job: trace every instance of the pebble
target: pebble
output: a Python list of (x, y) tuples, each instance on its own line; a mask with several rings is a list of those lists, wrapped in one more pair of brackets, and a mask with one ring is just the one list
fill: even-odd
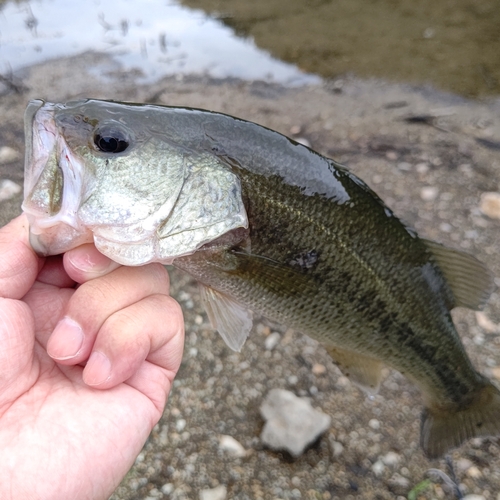
[(500, 219), (500, 193), (496, 192), (486, 192), (481, 195), (480, 207), (479, 207), (481, 212), (487, 216), (493, 219)]
[(371, 419), (368, 424), (370, 428), (374, 429), (372, 430), (376, 430), (380, 429), (380, 422), (376, 419)]
[(21, 192), (22, 188), (17, 184), (10, 180), (5, 179), (0, 181), (0, 202), (8, 200), (12, 198), (16, 195)]
[(476, 467), (474, 465), (467, 469), (466, 474), (469, 477), (473, 479), (477, 479), (481, 477), (483, 475), (482, 474), (478, 467)]
[(486, 500), (486, 498), (482, 495), (473, 494), (469, 494), (462, 497), (462, 500)]
[(246, 456), (247, 451), (236, 439), (231, 436), (227, 435), (221, 435), (219, 439), (219, 444), (221, 449), (225, 451), (230, 455), (238, 458)]
[(334, 457), (338, 457), (342, 454), (344, 450), (344, 446), (340, 442), (332, 440), (331, 443), (331, 445)]
[(500, 330), (499, 325), (490, 320), (484, 312), (480, 311), (476, 311), (475, 315), (478, 326), (486, 332), (489, 333), (498, 333)]
[(426, 174), (429, 170), (429, 165), (426, 163), (422, 162), (415, 165), (415, 168), (418, 173), (422, 175)]
[(462, 472), (464, 472), (472, 466), (473, 466), (473, 462), (470, 460), (465, 458), (461, 458), (456, 461), (456, 467), (457, 471)]
[(437, 187), (433, 186), (425, 186), (427, 187), (423, 187), (420, 191), (420, 196), (422, 200), (427, 201), (432, 201), (436, 199), (439, 194), (439, 190)]
[(176, 422), (176, 429), (178, 432), (182, 432), (186, 426), (186, 422), (187, 423), (185, 419), (178, 419)]
[(0, 164), (6, 164), (17, 160), (22, 156), (19, 152), (12, 148), (7, 146), (2, 146), (4, 147), (0, 147)]
[(265, 340), (265, 346), (266, 350), (272, 350), (276, 347), (279, 342), (281, 337), (279, 333), (277, 332), (272, 332)]
[(312, 373), (317, 376), (325, 374), (327, 370), (326, 369), (326, 368), (323, 364), (317, 363), (313, 365), (312, 369)]
[(310, 148), (311, 146), (311, 144), (309, 140), (303, 137), (296, 137), (294, 140), (298, 143)]
[(166, 495), (170, 495), (174, 490), (174, 485), (171, 483), (165, 483), (161, 488), (161, 492)]
[(399, 463), (401, 457), (396, 453), (391, 451), (386, 454), (382, 459), (383, 463), (388, 466), (394, 467), (395, 466)]
[(314, 409), (309, 400), (295, 396), (292, 392), (280, 389), (273, 389), (268, 394), (260, 408), (261, 415), (266, 421), (261, 434), (261, 440), (268, 447), (275, 450), (285, 450), (295, 457), (300, 456), (309, 444), (313, 442), (330, 427), (331, 421), (330, 416)]
[(495, 367), (490, 370), (491, 374), (495, 379), (500, 380), (500, 367)]
[(385, 466), (383, 462), (381, 460), (377, 460), (372, 466), (371, 468), (373, 472), (376, 476), (380, 476), (384, 471), (385, 470)]
[(411, 485), (410, 480), (404, 477), (397, 473), (395, 473), (388, 482), (391, 487), (394, 493), (398, 494), (402, 494), (407, 493)]
[(225, 500), (227, 496), (227, 490), (224, 485), (220, 485), (215, 488), (211, 489), (207, 489), (201, 490), (199, 496), (200, 500)]

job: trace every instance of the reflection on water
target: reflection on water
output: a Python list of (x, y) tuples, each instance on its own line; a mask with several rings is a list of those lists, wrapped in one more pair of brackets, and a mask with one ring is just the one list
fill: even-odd
[(251, 0), (182, 0), (182, 4), (195, 8), (201, 8), (219, 18), (245, 36), (252, 36), (258, 46), (270, 51), (275, 57), (297, 64), (303, 69), (330, 78), (350, 73), (363, 77), (377, 77), (404, 82), (429, 83), (446, 90), (469, 96), (486, 95), (500, 95), (500, 0)]
[(0, 8), (0, 75), (51, 58), (76, 54), (89, 50), (102, 51), (113, 54), (126, 68), (139, 68), (147, 79), (178, 73), (204, 73), (216, 77), (236, 77), (246, 79), (261, 79), (291, 84), (319, 81), (316, 77), (305, 75), (293, 65), (274, 59), (266, 52), (257, 48), (252, 41), (236, 37), (232, 29), (209, 17), (203, 12), (160, 0), (127, 0), (80, 2), (73, 2), (66, 0), (44, 0), (27, 2), (5, 2)]

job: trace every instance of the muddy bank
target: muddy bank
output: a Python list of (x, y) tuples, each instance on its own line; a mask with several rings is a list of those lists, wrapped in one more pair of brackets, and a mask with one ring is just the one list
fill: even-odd
[[(180, 273), (172, 272), (173, 292), (185, 310), (187, 336), (184, 360), (165, 413), (126, 479), (113, 496), (113, 500), (155, 498), (198, 499), (201, 490), (224, 485), (227, 499), (374, 499), (405, 498), (416, 485), (422, 485), (421, 498), (452, 498), (444, 482), (428, 472), (431, 467), (450, 474), (444, 461), (428, 462), (419, 449), (419, 417), (422, 403), (418, 391), (402, 375), (388, 370), (380, 394), (370, 402), (340, 374), (322, 348), (305, 336), (259, 319), (241, 354), (231, 352), (211, 329), (200, 305), (196, 284)], [(500, 191), (500, 103), (492, 101), (482, 104), (420, 88), (345, 78), (343, 84), (291, 89), (255, 82), (209, 80), (198, 77), (169, 78), (149, 86), (139, 86), (132, 76), (125, 74), (105, 55), (89, 54), (69, 60), (60, 60), (34, 67), (24, 74), (23, 82), (30, 90), (20, 95), (8, 91), (0, 96), (0, 144), (23, 153), (22, 118), (27, 99), (34, 97), (60, 101), (85, 97), (106, 98), (208, 108), (248, 119), (297, 138), (307, 139), (313, 148), (348, 165), (384, 199), (396, 213), (425, 236), (474, 253), (500, 278), (500, 221), (483, 216), (478, 209), (482, 192)], [(262, 448), (259, 437), (263, 422), (258, 410), (262, 400), (271, 388), (284, 388), (311, 399), (313, 406), (332, 416), (332, 426), (325, 436), (297, 460)], [(474, 364), (490, 377), (500, 379), (500, 295), (496, 292), (487, 305), (484, 316), (494, 324), (480, 323), (472, 311), (454, 311), (455, 322)], [(500, 487), (500, 451), (498, 439), (475, 440), (452, 454), (458, 479), (464, 491), (495, 500)], [(221, 435), (234, 436), (247, 451), (246, 457), (234, 458), (220, 446)], [(22, 180), (22, 159), (0, 166), (0, 179)], [(0, 204), (2, 223), (19, 213), (20, 195)], [(272, 349), (266, 349), (266, 337), (277, 331), (280, 339)], [(90, 68), (97, 65), (102, 76)], [(431, 483), (422, 483), (429, 476)]]

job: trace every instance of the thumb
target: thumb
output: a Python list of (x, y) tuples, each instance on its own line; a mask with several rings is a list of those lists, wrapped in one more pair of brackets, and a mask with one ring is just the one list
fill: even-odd
[(0, 297), (20, 299), (26, 294), (33, 284), (44, 260), (37, 257), (29, 244), (29, 238), (28, 234), (29, 225), (25, 216), (21, 215), (13, 220), (4, 227), (0, 228), (0, 255), (2, 256), (0, 260)]
[(2, 411), (2, 406), (8, 405), (26, 391), (32, 382), (33, 373), (34, 337), (34, 320), (30, 309), (26, 303), (14, 299), (0, 298), (0, 415)]

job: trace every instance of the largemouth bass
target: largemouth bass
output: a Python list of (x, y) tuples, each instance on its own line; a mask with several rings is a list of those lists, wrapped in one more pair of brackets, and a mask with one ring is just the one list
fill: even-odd
[(24, 209), (29, 219), (31, 244), (40, 255), (59, 254), (85, 242), (94, 242), (100, 252), (124, 265), (141, 265), (152, 261), (176, 265), (201, 283), (203, 300), (211, 322), (231, 348), (240, 350), (252, 326), (252, 311), (285, 324), (321, 342), (344, 373), (368, 392), (378, 391), (382, 367), (387, 364), (410, 378), (422, 391), (425, 407), (422, 415), (421, 444), (428, 457), (437, 457), (471, 437), (500, 434), (500, 391), (472, 366), (453, 324), (449, 311), (457, 306), (476, 309), (483, 305), (494, 288), (492, 277), (486, 267), (470, 255), (423, 239), (402, 223), (364, 182), (343, 166), (267, 128), (229, 116), (202, 110), (90, 100), (59, 104), (31, 101), (25, 115), (27, 150)]

